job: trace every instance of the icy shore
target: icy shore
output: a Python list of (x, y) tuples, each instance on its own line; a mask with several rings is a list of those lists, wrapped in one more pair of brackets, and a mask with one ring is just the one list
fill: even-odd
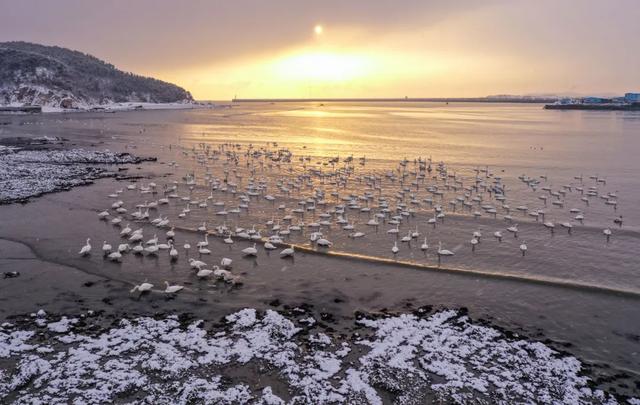
[(43, 312), (0, 325), (0, 400), (17, 403), (103, 403), (117, 400), (130, 403), (305, 404), (380, 404), (384, 403), (419, 404), (428, 402), (459, 403), (596, 403), (617, 404), (618, 400), (604, 392), (593, 388), (590, 379), (582, 374), (580, 360), (561, 354), (540, 343), (508, 338), (496, 329), (475, 324), (461, 312), (449, 310), (378, 317), (366, 316), (356, 321), (348, 334), (319, 327), (322, 321), (314, 319), (303, 309), (298, 308), (285, 314), (270, 310), (261, 313), (253, 309), (240, 310), (213, 325), (172, 316), (155, 318), (121, 319), (104, 328), (100, 326), (100, 317), (90, 312), (76, 318), (52, 317)]
[(105, 168), (90, 165), (119, 164), (127, 164), (140, 163), (142, 159), (126, 153), (116, 153), (108, 151), (91, 151), (79, 149), (65, 150), (22, 150), (12, 147), (0, 147), (0, 204), (22, 201), (46, 193), (68, 189), (72, 187), (91, 183), (95, 179), (115, 175)]

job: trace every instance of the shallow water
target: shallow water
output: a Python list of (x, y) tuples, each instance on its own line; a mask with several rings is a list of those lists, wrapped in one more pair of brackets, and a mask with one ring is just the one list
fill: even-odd
[[(255, 176), (268, 184), (267, 191), (277, 197), (274, 205), (262, 197), (252, 198), (249, 211), (217, 217), (212, 202), (224, 201), (228, 209), (238, 205), (238, 194), (215, 191), (207, 209), (193, 208), (185, 220), (176, 219), (186, 203), (177, 199), (158, 210), (177, 227), (176, 245), (188, 240), (194, 245), (202, 237), (191, 232), (205, 220), (210, 230), (219, 225), (266, 228), (265, 221), (286, 215), (275, 208), (282, 203), (290, 210), (320, 187), (326, 191), (327, 206), (293, 217), (308, 224), (349, 194), (360, 195), (367, 190), (366, 181), (357, 181), (362, 174), (380, 176), (380, 190), (369, 203), (375, 213), (378, 197), (383, 195), (395, 210), (397, 191), (406, 186), (405, 203), (416, 211), (400, 225), (400, 238), (417, 227), (422, 236), (408, 244), (397, 241), (401, 252), (395, 257), (390, 253), (395, 237), (386, 233), (394, 226), (382, 223), (377, 230), (365, 225), (371, 214), (346, 209), (346, 218), (367, 236), (354, 240), (334, 222), (321, 230), (334, 244), (329, 252), (342, 252), (342, 257), (299, 253), (293, 262), (260, 252), (257, 259), (242, 259), (240, 250), (250, 244), (239, 240), (230, 247), (211, 237), (212, 257), (202, 260), (214, 265), (223, 255), (234, 259), (234, 271), (243, 276), (244, 286), (231, 291), (196, 282), (188, 267), (184, 250), (178, 263), (171, 265), (165, 255), (153, 260), (127, 256), (121, 265), (103, 261), (99, 254), (83, 260), (75, 254), (87, 236), (98, 251), (103, 240), (119, 244), (118, 229), (96, 219), (96, 211), (108, 208), (114, 200), (106, 196), (128, 184), (108, 179), (65, 193), (50, 195), (24, 206), (0, 206), (0, 236), (28, 243), (41, 257), (132, 284), (147, 279), (160, 287), (163, 280), (187, 284), (187, 293), (222, 300), (233, 306), (255, 306), (276, 297), (285, 302), (307, 301), (345, 315), (357, 310), (399, 309), (408, 299), (421, 304), (468, 307), (473, 315), (485, 317), (530, 336), (572, 343), (572, 352), (589, 361), (606, 362), (638, 374), (640, 370), (638, 306), (640, 302), (637, 250), (639, 240), (640, 163), (635, 157), (640, 151), (640, 114), (629, 112), (544, 111), (540, 105), (374, 103), (366, 104), (241, 104), (229, 109), (28, 116), (10, 117), (11, 125), (2, 127), (0, 135), (64, 136), (81, 147), (93, 146), (160, 157), (158, 163), (142, 164), (137, 172), (150, 175), (161, 187), (195, 171), (197, 182), (190, 199), (201, 201), (211, 193), (202, 181), (207, 168), (193, 158), (203, 143), (215, 149), (223, 142), (242, 144), (236, 179), (231, 169), (229, 178), (244, 187), (250, 182), (244, 155), (248, 146), (289, 149), (293, 153), (292, 164), (256, 166)], [(431, 184), (444, 190), (444, 181), (433, 179), (435, 170), (415, 187), (411, 174), (404, 183), (384, 177), (389, 170), (399, 176), (398, 161), (407, 157), (406, 172), (417, 171), (413, 158), (431, 159), (434, 170), (440, 160), (466, 186), (473, 184), (477, 168), (488, 168), (491, 177), (480, 171), (480, 179), (490, 185), (498, 175), (506, 186), (505, 199), (520, 230), (517, 240), (508, 231), (501, 206), (485, 192), (482, 200), (498, 209), (495, 219), (476, 204), (469, 211), (458, 204), (454, 213), (448, 203), (465, 192), (445, 189), (442, 197), (433, 196), (425, 190)], [(293, 181), (311, 168), (331, 172), (326, 158), (354, 156), (353, 172), (343, 189), (314, 177), (312, 186), (285, 196), (277, 189), (276, 180)], [(595, 196), (586, 207), (575, 187), (597, 186), (599, 194), (616, 193), (617, 209)], [(545, 220), (557, 223), (553, 234), (538, 221), (514, 209), (521, 205), (546, 211)], [(128, 208), (159, 197), (126, 190), (120, 197)], [(555, 198), (540, 188), (547, 186), (556, 191), (569, 184), (563, 208), (550, 204)], [(434, 227), (426, 223), (434, 212), (426, 197), (441, 205), (447, 216)], [(213, 176), (223, 179), (226, 158), (207, 161)], [(287, 242), (309, 246), (309, 231), (291, 235)], [(456, 254), (443, 258), (438, 271), (437, 242)], [(535, 192), (517, 177), (524, 174), (541, 182)], [(484, 235), (474, 253), (470, 247), (471, 232), (478, 230)], [(145, 228), (145, 240), (165, 232), (149, 225), (134, 224)], [(579, 208), (585, 215), (584, 224), (573, 220), (569, 208)], [(389, 259), (413, 263), (430, 269), (389, 264)], [(529, 251), (523, 258), (517, 246), (525, 239)], [(567, 220), (574, 226), (571, 235), (558, 224)], [(419, 248), (426, 234), (430, 246), (425, 255)], [(607, 226), (614, 232), (609, 243), (601, 231)], [(620, 230), (612, 220), (622, 214), (625, 224)], [(408, 194), (415, 194), (421, 205), (410, 206)], [(491, 235), (499, 229), (504, 235), (500, 243)], [(189, 195), (187, 186), (179, 185), (179, 196)], [(298, 156), (312, 156), (303, 168)], [(469, 270), (475, 274), (457, 274), (448, 270)], [(589, 178), (593, 175), (606, 180), (606, 185)], [(366, 156), (366, 165), (358, 165), (359, 156)], [(537, 197), (548, 194), (548, 206)], [(478, 219), (471, 215), (475, 210), (484, 211)], [(175, 160), (179, 167), (166, 165)]]

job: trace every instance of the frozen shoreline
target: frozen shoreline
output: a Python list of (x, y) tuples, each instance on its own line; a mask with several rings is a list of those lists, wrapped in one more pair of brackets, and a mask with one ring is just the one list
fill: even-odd
[[(1, 324), (0, 332), (0, 398), (18, 403), (92, 403), (125, 400), (135, 403), (188, 403), (197, 402), (271, 404), (298, 403), (359, 403), (380, 404), (392, 401), (405, 404), (416, 404), (434, 400), (449, 403), (464, 403), (482, 400), (495, 403), (538, 402), (618, 404), (618, 399), (592, 386), (593, 382), (583, 374), (583, 366), (576, 358), (559, 353), (540, 343), (507, 337), (495, 328), (475, 324), (462, 311), (444, 310), (433, 313), (429, 308), (421, 308), (409, 313), (390, 315), (360, 315), (348, 329), (326, 324), (327, 319), (315, 319), (306, 307), (285, 311), (243, 309), (214, 324), (190, 320), (188, 316), (169, 316), (106, 320), (91, 310), (76, 318), (50, 316), (44, 311)], [(630, 399), (626, 403), (639, 404), (638, 400)]]
[(46, 193), (67, 190), (73, 187), (92, 183), (96, 179), (106, 177), (116, 177), (117, 174), (97, 165), (136, 164), (148, 159), (144, 159), (125, 153), (116, 153), (109, 151), (91, 151), (82, 149), (60, 150), (21, 150), (19, 146), (13, 146), (9, 147), (0, 145), (0, 204), (23, 202)]

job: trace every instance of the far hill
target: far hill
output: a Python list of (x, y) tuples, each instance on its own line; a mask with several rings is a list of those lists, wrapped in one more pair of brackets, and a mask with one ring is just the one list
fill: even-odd
[(47, 46), (24, 42), (0, 42), (0, 105), (35, 105), (65, 108), (87, 108), (115, 103), (130, 102), (169, 103), (194, 101), (191, 94), (179, 86), (159, 80), (122, 71), (110, 64), (88, 54), (56, 46)]

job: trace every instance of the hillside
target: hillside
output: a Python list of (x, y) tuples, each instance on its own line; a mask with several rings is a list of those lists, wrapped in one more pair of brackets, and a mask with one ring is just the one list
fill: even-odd
[(90, 108), (96, 106), (127, 102), (169, 103), (193, 101), (191, 94), (179, 86), (152, 78), (145, 77), (122, 71), (110, 64), (87, 54), (56, 46), (47, 46), (23, 42), (0, 42), (0, 105), (37, 105), (60, 108)]

